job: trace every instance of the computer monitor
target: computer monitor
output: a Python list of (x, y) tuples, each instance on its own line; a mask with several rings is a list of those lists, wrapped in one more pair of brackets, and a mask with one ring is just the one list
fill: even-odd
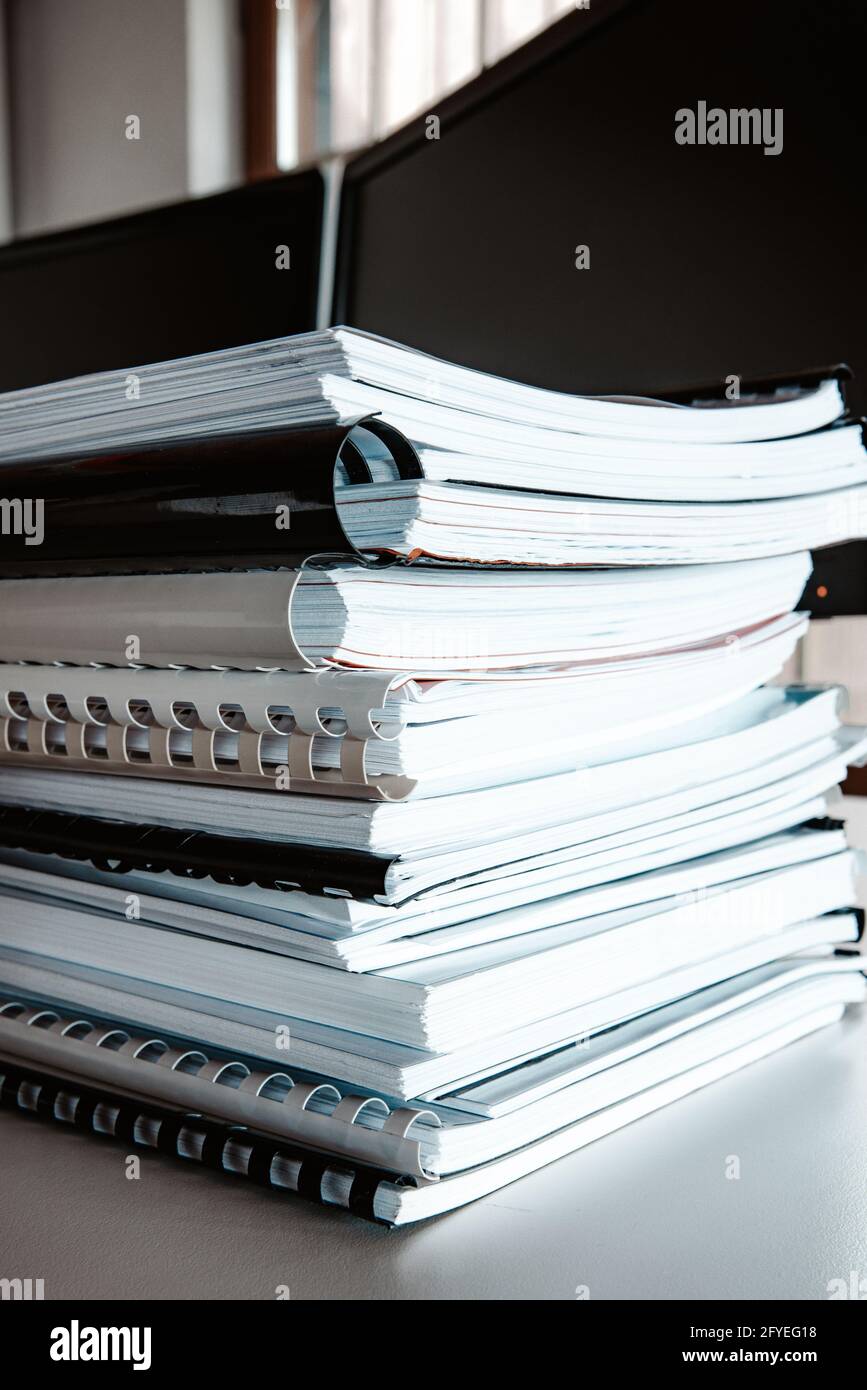
[(323, 204), (323, 180), (318, 170), (307, 170), (232, 191), (53, 234), (24, 239), (0, 249), (0, 391), (114, 367), (120, 368), (307, 330), (315, 327)]

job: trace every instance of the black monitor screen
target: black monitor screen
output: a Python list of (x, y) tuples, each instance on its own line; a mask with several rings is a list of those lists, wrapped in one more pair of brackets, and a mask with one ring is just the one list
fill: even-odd
[[(424, 118), (348, 168), (338, 314), (351, 323), (463, 361), (547, 386), (575, 391), (643, 390), (848, 360), (856, 371), (856, 399), (867, 409), (867, 336), (862, 328), (867, 291), (867, 183), (862, 175), (865, 137), (863, 66), (867, 42), (867, 8), (838, 0), (730, 0), (719, 8), (684, 0), (645, 0), (620, 6), (594, 2), (536, 41), (543, 55), (498, 85), (496, 69), (440, 106), (440, 139), (428, 139)], [(780, 153), (764, 153), (765, 146), (677, 144), (675, 113), (703, 102), (709, 108), (782, 110)], [(578, 246), (588, 246), (587, 267), (576, 268)]]
[(318, 171), (307, 171), (221, 194), (57, 234), (23, 240), (0, 250), (0, 391), (95, 371), (150, 362), (308, 330), (315, 326), (323, 195), (322, 179)]

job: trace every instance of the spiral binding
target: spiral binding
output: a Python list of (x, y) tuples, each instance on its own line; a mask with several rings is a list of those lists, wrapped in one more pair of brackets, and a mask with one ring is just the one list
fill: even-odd
[(242, 787), (257, 790), (301, 792), (369, 800), (398, 801), (406, 799), (416, 786), (416, 780), (395, 774), (369, 774), (366, 763), (368, 741), (344, 736), (340, 742), (340, 768), (314, 767), (314, 738), (297, 732), (286, 736), (286, 761), (277, 765), (263, 759), (263, 740), (270, 735), (249, 731), (235, 734), (234, 753), (217, 756), (215, 739), (227, 736), (215, 729), (197, 728), (191, 732), (191, 748), (178, 751), (175, 730), (153, 725), (147, 731), (147, 749), (133, 746), (131, 726), (105, 725), (105, 745), (94, 746), (87, 724), (1, 718), (0, 723), (0, 764), (11, 765), (24, 761), (35, 766)]
[(69, 721), (86, 725), (114, 724), (140, 728), (199, 729), (266, 734), (301, 734), (319, 737), (391, 740), (401, 734), (408, 695), (406, 675), (394, 672), (326, 670), (297, 672), (220, 671), (109, 667), (25, 665), (0, 663), (0, 714), (11, 719), (37, 719), (56, 725)]
[(252, 839), (189, 829), (121, 821), (14, 805), (0, 805), (0, 847), (91, 863), (98, 871), (121, 876), (131, 872), (159, 874), (166, 871), (183, 880), (210, 879), (217, 883), (240, 887), (254, 884), (267, 890), (349, 894), (355, 899), (372, 900), (386, 895), (388, 870), (395, 859), (358, 850), (331, 849), (309, 844)]
[[(381, 1097), (343, 1094), (330, 1081), (295, 1081), (287, 1072), (254, 1070), (240, 1059), (211, 1058), (197, 1046), (172, 1047), (164, 1039), (131, 1034), (127, 1028), (113, 1023), (60, 1015), (57, 1010), (8, 996), (0, 1005), (0, 1055), (114, 1087), (126, 1093), (237, 1124), (330, 1153), (372, 1163), (397, 1174), (428, 1182), (437, 1180), (426, 1164), (422, 1139), (409, 1137), (417, 1122), (438, 1127), (441, 1120), (433, 1111), (404, 1106), (392, 1110)], [(330, 1114), (309, 1108), (313, 1102), (330, 1107)]]
[(178, 1159), (192, 1160), (219, 1172), (243, 1175), (258, 1185), (283, 1193), (291, 1192), (321, 1205), (342, 1207), (356, 1215), (379, 1224), (392, 1224), (377, 1214), (376, 1201), (381, 1184), (407, 1186), (410, 1180), (371, 1165), (337, 1163), (312, 1150), (273, 1141), (242, 1126), (233, 1126), (194, 1114), (182, 1114), (77, 1084), (44, 1072), (24, 1069), (0, 1059), (0, 1107), (74, 1126), (77, 1130), (149, 1148)]

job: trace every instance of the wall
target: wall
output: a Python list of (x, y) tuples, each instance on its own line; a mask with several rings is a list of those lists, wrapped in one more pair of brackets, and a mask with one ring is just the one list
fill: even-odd
[(7, 240), (12, 233), (11, 174), (9, 130), (9, 95), (7, 75), (5, 19), (5, 0), (0, 0), (0, 242)]
[[(235, 0), (73, 0), (7, 0), (9, 40), (8, 65), (11, 104), (13, 211), (16, 236), (45, 231), (215, 190), (237, 181), (240, 173), (239, 12)], [(126, 139), (126, 117), (139, 116), (140, 139)]]
[(841, 617), (811, 623), (807, 636), (803, 644), (801, 679), (808, 683), (835, 683), (843, 685), (848, 693), (848, 707), (844, 716), (846, 722), (860, 724), (867, 722), (867, 616)]
[(187, 146), (187, 191), (196, 196), (218, 191), (242, 181), (242, 65), (240, 8), (237, 0), (186, 0)]

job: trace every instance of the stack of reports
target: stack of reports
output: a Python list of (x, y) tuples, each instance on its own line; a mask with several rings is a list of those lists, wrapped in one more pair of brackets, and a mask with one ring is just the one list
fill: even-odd
[(393, 1225), (417, 1221), (477, 1198), (837, 1019), (865, 994), (852, 855), (833, 805), (847, 765), (867, 758), (867, 732), (840, 723), (841, 691), (774, 684), (808, 622), (796, 609), (810, 571), (809, 548), (867, 534), (867, 466), (860, 425), (846, 417), (841, 371), (743, 386), (738, 400), (698, 392), (687, 402), (568, 397), (487, 376), (345, 329), (136, 369), (140, 394), (127, 400), (128, 369), (0, 396), (0, 469), (12, 519), (0, 559), (0, 1095), (5, 1104), (199, 1161)]

